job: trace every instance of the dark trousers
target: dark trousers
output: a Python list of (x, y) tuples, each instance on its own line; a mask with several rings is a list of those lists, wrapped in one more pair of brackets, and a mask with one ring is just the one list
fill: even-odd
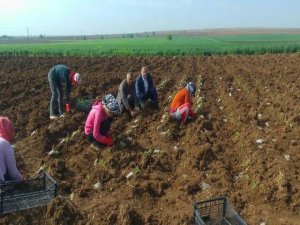
[(55, 111), (56, 103), (58, 103), (58, 111), (59, 115), (62, 115), (64, 111), (63, 104), (63, 92), (61, 83), (55, 79), (55, 74), (54, 70), (50, 70), (48, 74), (48, 80), (50, 85), (51, 93), (52, 93), (50, 103), (50, 116), (58, 114)]
[(154, 107), (158, 109), (159, 105), (158, 107), (158, 97), (156, 89), (153, 87), (150, 91), (149, 89), (147, 93), (141, 100), (141, 102), (143, 102), (149, 99), (151, 99), (152, 103), (153, 103)]
[(129, 94), (128, 96), (127, 94), (127, 99), (129, 104), (132, 109), (136, 108), (135, 107), (133, 95)]
[(12, 180), (8, 173), (6, 171), (6, 175), (5, 173), (4, 176), (5, 181), (12, 181)]
[[(106, 136), (107, 136), (109, 130), (113, 119), (110, 116), (109, 118), (103, 121), (100, 126), (100, 130), (99, 130), (101, 135)], [(98, 144), (105, 146), (105, 145), (99, 142), (93, 137), (93, 133), (92, 132), (88, 135), (87, 136), (87, 140), (92, 143), (92, 142), (96, 142)]]

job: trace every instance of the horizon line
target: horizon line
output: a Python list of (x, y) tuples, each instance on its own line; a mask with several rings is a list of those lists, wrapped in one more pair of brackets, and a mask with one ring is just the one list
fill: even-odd
[[(118, 33), (98, 34), (86, 34), (82, 33), (78, 34), (59, 34), (55, 35), (37, 34), (29, 35), (29, 37), (37, 37), (41, 35), (43, 35), (47, 37), (72, 37), (93, 36), (118, 36), (132, 34), (145, 34), (150, 33), (150, 34), (154, 32), (157, 33), (162, 33), (169, 34), (167, 33), (186, 32), (191, 32), (196, 31), (200, 32), (217, 31), (224, 31), (228, 30), (229, 31), (236, 30), (245, 31), (249, 30), (256, 31), (254, 30), (260, 31), (264, 30), (269, 31), (274, 30), (274, 32), (278, 30), (278, 31), (283, 30), (288, 30), (299, 31), (300, 33), (300, 27), (231, 27), (223, 28), (219, 27), (221, 28), (209, 28), (189, 29), (169, 30), (162, 30), (150, 31), (136, 32)], [(28, 35), (10, 35), (2, 34), (0, 37), (5, 35), (9, 37), (28, 37)]]

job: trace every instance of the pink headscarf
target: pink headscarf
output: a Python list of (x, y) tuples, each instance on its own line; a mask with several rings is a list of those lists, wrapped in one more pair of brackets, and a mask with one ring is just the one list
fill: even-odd
[(0, 117), (0, 137), (1, 137), (8, 141), (9, 142), (11, 142), (13, 137), (15, 134), (15, 132), (13, 124), (7, 117)]

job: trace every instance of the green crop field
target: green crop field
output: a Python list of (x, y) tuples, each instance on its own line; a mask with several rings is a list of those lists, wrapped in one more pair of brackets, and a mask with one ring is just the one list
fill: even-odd
[(206, 55), (249, 54), (281, 53), (292, 53), (300, 51), (300, 34), (267, 34), (265, 35), (244, 35), (210, 36), (188, 37), (181, 37), (173, 36), (171, 40), (166, 37), (150, 37), (128, 38), (103, 39), (95, 40), (68, 41), (62, 42), (17, 44), (19, 43), (5, 44), (0, 43), (0, 55), (27, 56), (127, 56), (131, 55), (140, 56), (173, 56), (196, 55)]

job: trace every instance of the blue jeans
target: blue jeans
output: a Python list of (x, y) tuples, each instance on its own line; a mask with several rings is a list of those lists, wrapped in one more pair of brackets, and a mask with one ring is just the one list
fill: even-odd
[(52, 93), (50, 103), (50, 116), (54, 115), (58, 115), (57, 114), (55, 111), (55, 108), (57, 102), (58, 104), (58, 111), (59, 115), (62, 115), (64, 113), (63, 102), (63, 92), (61, 83), (57, 80), (55, 78), (55, 74), (53, 70), (50, 70), (48, 74), (48, 80), (50, 85), (51, 93)]

